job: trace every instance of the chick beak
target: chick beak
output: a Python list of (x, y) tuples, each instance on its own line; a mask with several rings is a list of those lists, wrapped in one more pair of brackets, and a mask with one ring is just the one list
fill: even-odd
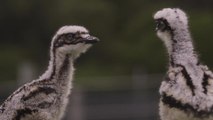
[(84, 43), (88, 44), (92, 44), (96, 43), (100, 41), (97, 37), (91, 36), (87, 36), (89, 37), (84, 38)]

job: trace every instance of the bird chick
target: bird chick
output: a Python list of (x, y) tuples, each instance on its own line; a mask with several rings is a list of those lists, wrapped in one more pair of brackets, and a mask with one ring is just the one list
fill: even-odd
[(207, 66), (200, 64), (198, 56), (194, 50), (193, 41), (190, 34), (188, 26), (188, 18), (185, 12), (180, 9), (176, 8), (165, 8), (155, 13), (154, 18), (156, 22), (156, 29), (157, 35), (164, 43), (167, 49), (169, 56), (169, 64), (168, 71), (165, 78), (160, 87), (160, 114), (161, 120), (213, 120), (213, 75)]
[(48, 68), (44, 74), (39, 77), (39, 79), (33, 81), (22, 86), (6, 99), (4, 103), (0, 107), (0, 120), (61, 120), (64, 114), (68, 101), (68, 96), (71, 92), (73, 76), (74, 70), (73, 63), (76, 58), (82, 53), (86, 52), (89, 47), (94, 43), (99, 42), (98, 38), (94, 37), (90, 35), (87, 29), (81, 26), (73, 26), (69, 25), (71, 26), (66, 26), (62, 27), (57, 31), (52, 40), (50, 50), (50, 59)]

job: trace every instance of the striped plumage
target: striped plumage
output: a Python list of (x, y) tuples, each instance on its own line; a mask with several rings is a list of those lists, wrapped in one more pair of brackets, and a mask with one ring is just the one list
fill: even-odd
[(213, 120), (213, 73), (209, 70), (207, 66), (200, 64), (197, 54), (194, 50), (193, 43), (188, 27), (188, 19), (185, 13), (181, 10), (177, 8), (172, 9), (170, 8), (166, 8), (159, 11), (154, 15), (154, 19), (156, 20), (157, 24), (156, 30), (159, 38), (164, 42), (169, 54), (169, 67), (165, 79), (162, 83), (160, 89), (160, 114), (161, 120)]
[(74, 70), (73, 63), (76, 58), (82, 53), (86, 51), (92, 44), (98, 41), (97, 37), (90, 36), (88, 31), (86, 28), (79, 26), (64, 26), (58, 30), (56, 34), (53, 38), (51, 43), (50, 54), (50, 60), (48, 68), (46, 72), (38, 79), (24, 85), (17, 90), (10, 96), (6, 99), (4, 103), (0, 107), (0, 120), (60, 120), (63, 116), (68, 100), (68, 96), (70, 93), (72, 85), (72, 79)]

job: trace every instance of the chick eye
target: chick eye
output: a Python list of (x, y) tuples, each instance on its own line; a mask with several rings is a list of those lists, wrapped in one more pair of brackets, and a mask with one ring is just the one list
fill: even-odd
[(66, 34), (66, 39), (71, 40), (74, 38), (75, 34), (71, 33), (67, 33), (69, 34)]
[(157, 24), (157, 28), (160, 30), (164, 30), (166, 28), (166, 24), (162, 21), (158, 21)]

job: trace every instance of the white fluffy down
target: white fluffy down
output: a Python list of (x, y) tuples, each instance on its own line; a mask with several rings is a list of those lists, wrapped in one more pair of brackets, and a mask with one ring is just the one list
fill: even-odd
[(59, 35), (69, 33), (74, 33), (79, 31), (80, 32), (88, 32), (88, 31), (85, 27), (81, 26), (73, 25), (67, 25), (62, 27), (57, 31), (56, 35)]

